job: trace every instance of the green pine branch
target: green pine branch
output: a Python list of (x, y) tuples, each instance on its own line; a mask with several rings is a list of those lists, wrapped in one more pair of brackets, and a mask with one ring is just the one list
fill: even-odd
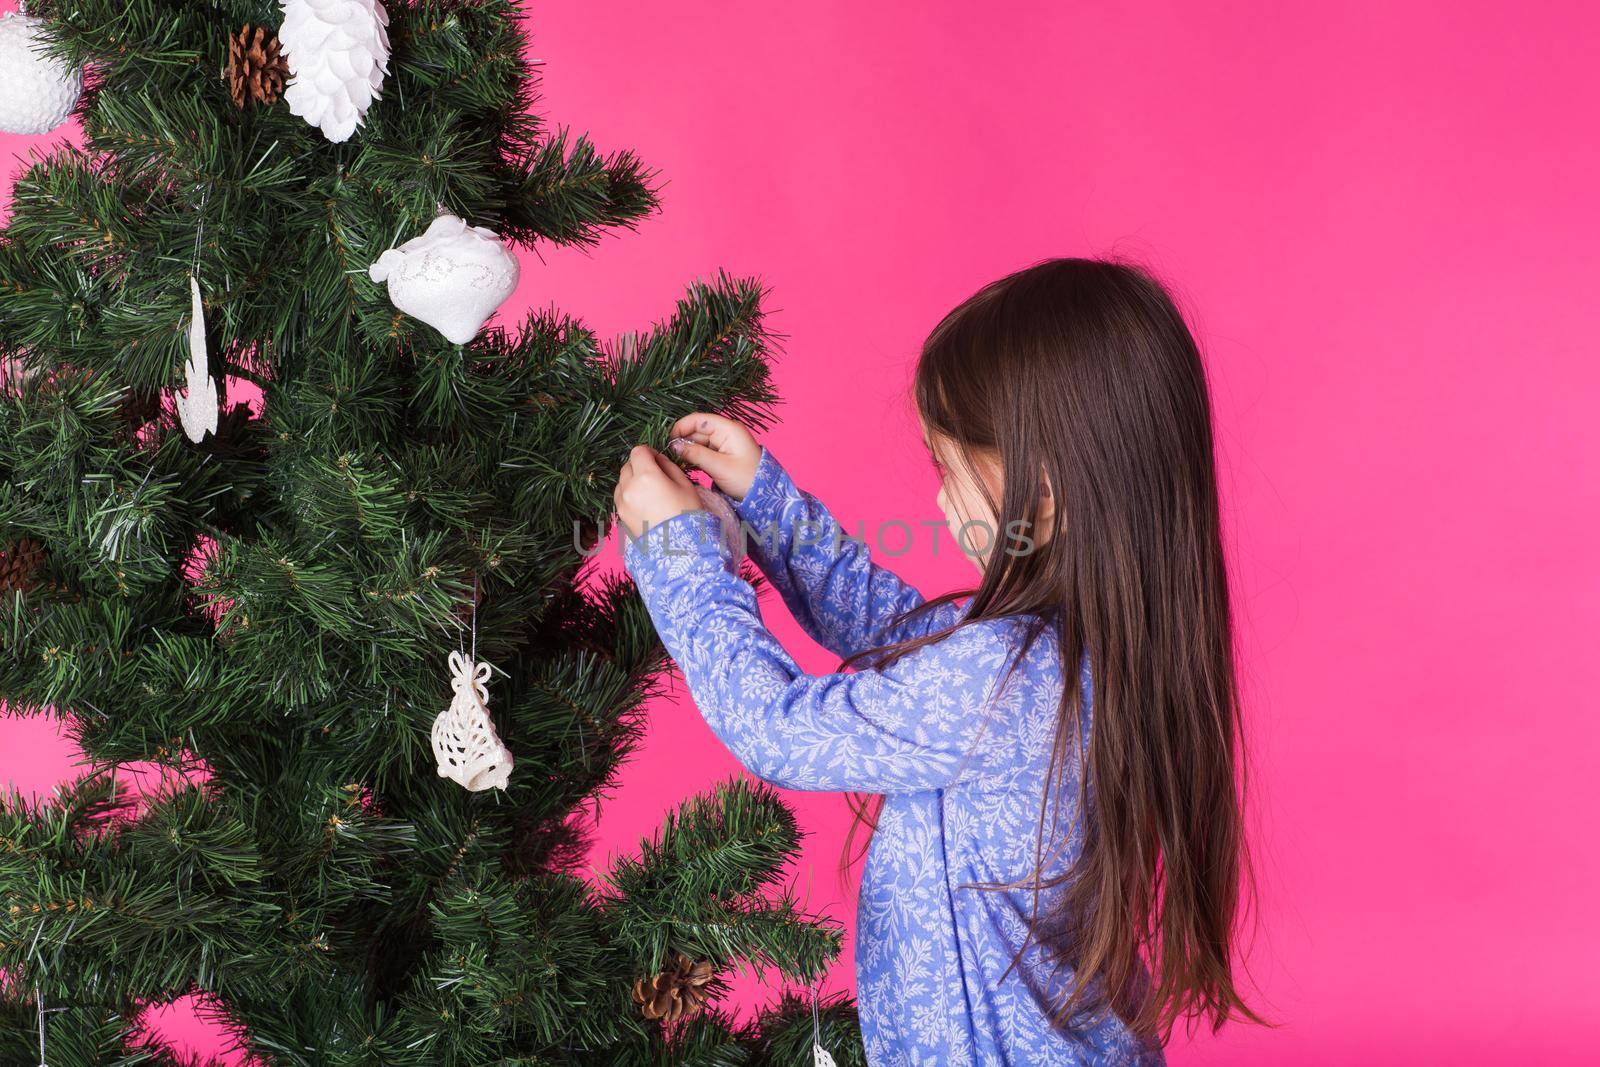
[[(0, 591), (0, 705), (7, 715), (55, 715), (84, 753), (87, 773), (42, 804), (0, 800), (0, 1057), (36, 1057), (40, 995), (51, 1065), (185, 1062), (141, 1036), (140, 1008), (197, 993), (254, 1056), (269, 1064), (782, 1063), (805, 1029), (790, 1003), (745, 1026), (715, 1008), (672, 1028), (642, 1018), (631, 992), (675, 951), (714, 961), (716, 995), (742, 967), (810, 985), (839, 951), (838, 925), (806, 914), (787, 882), (801, 833), (773, 790), (746, 781), (723, 785), (681, 807), (642, 849), (596, 881), (587, 866), (597, 809), (641, 735), (643, 703), (659, 688), (666, 657), (634, 586), (590, 570), (587, 551), (609, 529), (614, 472), (633, 443), (663, 445), (672, 421), (689, 410), (717, 410), (761, 427), (775, 404), (761, 284), (722, 275), (694, 284), (651, 329), (608, 342), (554, 308), (457, 345), (396, 309), (366, 270), (384, 250), (420, 234), (443, 207), (514, 242), (591, 246), (657, 210), (656, 176), (635, 155), (544, 124), (516, 0), (425, 0), (389, 5), (393, 56), (383, 95), (353, 139), (335, 146), (282, 105), (234, 107), (222, 76), (230, 31), (279, 19), (275, 0), (37, 0), (57, 53), (90, 66), (82, 148), (55, 149), (23, 168), (0, 244), (0, 357), (23, 373), (0, 390), (0, 551), (25, 542), (41, 549)], [(451, 697), (445, 657), (459, 648), (492, 664), (490, 714), (518, 762), (507, 790), (472, 794), (435, 773), (429, 728)], [(261, 387), (258, 404), (225, 403), (217, 434), (195, 445), (180, 431), (171, 401), (189, 351), (190, 275), (200, 284), (212, 370)], [(138, 806), (115, 784), (121, 765), (143, 762), (168, 770), (177, 783)], [(849, 1031), (848, 1007), (826, 1004), (823, 1025)]]

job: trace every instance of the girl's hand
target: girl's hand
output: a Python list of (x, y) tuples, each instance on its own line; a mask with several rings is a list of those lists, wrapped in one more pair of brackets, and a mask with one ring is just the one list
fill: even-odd
[(672, 461), (644, 444), (631, 449), (628, 461), (622, 466), (614, 493), (614, 502), (619, 520), (632, 538), (641, 536), (645, 529), (657, 527), (672, 517), (701, 507), (698, 493), (688, 478)]
[(723, 416), (705, 413), (694, 413), (679, 419), (672, 428), (671, 450), (689, 464), (707, 473), (721, 491), (734, 500), (742, 500), (752, 486), (762, 452), (761, 446), (746, 427)]

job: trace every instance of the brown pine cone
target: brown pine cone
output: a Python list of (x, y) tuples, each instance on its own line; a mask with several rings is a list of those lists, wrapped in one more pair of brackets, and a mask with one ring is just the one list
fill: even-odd
[(669, 1025), (698, 1014), (703, 1010), (708, 997), (707, 987), (715, 972), (710, 960), (692, 961), (681, 953), (673, 952), (662, 972), (648, 979), (637, 979), (632, 996), (646, 1019), (663, 1021)]
[(231, 96), (236, 106), (243, 109), (248, 100), (270, 105), (278, 100), (285, 86), (289, 73), (286, 59), (282, 56), (280, 42), (275, 34), (271, 34), (264, 28), (246, 24), (238, 33), (229, 37), (229, 53), (227, 76)]
[(33, 538), (23, 537), (0, 549), (0, 592), (15, 592), (28, 593), (36, 586), (35, 575), (45, 556), (45, 547)]

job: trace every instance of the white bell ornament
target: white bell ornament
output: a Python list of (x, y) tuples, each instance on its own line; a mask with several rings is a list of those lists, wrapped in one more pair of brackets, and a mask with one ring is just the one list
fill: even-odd
[(458, 217), (447, 213), (436, 218), (424, 234), (382, 254), (368, 270), (373, 282), (386, 283), (391, 301), (397, 309), (433, 327), (456, 345), (471, 341), (502, 303), (515, 291), (520, 272), (517, 259), (493, 231), (482, 227), (472, 227)]
[(514, 763), (512, 755), (500, 740), (488, 711), (487, 683), (490, 676), (490, 665), (482, 662), (475, 664), (460, 652), (452, 651), (449, 657), (453, 695), (450, 705), (436, 717), (432, 726), (431, 741), (439, 776), (451, 779), (470, 791), (477, 792), (493, 788), (506, 789)]
[(47, 133), (68, 120), (84, 89), (82, 71), (45, 52), (41, 34), (45, 24), (42, 20), (23, 13), (11, 12), (0, 17), (0, 130), (11, 134), (33, 135)]

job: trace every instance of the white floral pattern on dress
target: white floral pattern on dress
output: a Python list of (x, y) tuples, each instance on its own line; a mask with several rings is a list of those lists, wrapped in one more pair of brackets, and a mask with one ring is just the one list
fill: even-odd
[[(887, 794), (863, 873), (858, 909), (857, 982), (863, 1038), (873, 1067), (1068, 1065), (1156, 1067), (1164, 1062), (1160, 1048), (1135, 1036), (1110, 1012), (1087, 1015), (1066, 1028), (1051, 1026), (1049, 1005), (1070, 983), (1070, 974), (1053, 974), (1036, 942), (1012, 968), (1034, 906), (1030, 889), (980, 890), (973, 883), (1017, 882), (1033, 870), (1040, 805), (1063, 679), (1057, 643), (1046, 633), (1022, 658), (1006, 686), (998, 685), (1015, 656), (1024, 620), (988, 620), (968, 625), (884, 668), (825, 675), (805, 674), (761, 622), (754, 589), (735, 572), (716, 516), (698, 509), (678, 516), (623, 543), (624, 561), (708, 725), (752, 773), (783, 788)], [(904, 624), (896, 618), (924, 601), (918, 591), (870, 560), (867, 546), (849, 537), (815, 498), (798, 490), (770, 452), (764, 449), (751, 491), (734, 508), (748, 528), (748, 551), (809, 635), (843, 658), (893, 640), (936, 632), (961, 620), (962, 607), (947, 604)], [(1051, 808), (1062, 826), (1077, 827), (1079, 767), (1073, 760)], [(1060, 874), (1076, 859), (1082, 841), (1076, 828), (1045, 870)], [(1092, 727), (1087, 663), (1078, 672), (1085, 692), (1084, 731)], [(1052, 901), (1048, 890), (1040, 895), (1041, 914)]]

